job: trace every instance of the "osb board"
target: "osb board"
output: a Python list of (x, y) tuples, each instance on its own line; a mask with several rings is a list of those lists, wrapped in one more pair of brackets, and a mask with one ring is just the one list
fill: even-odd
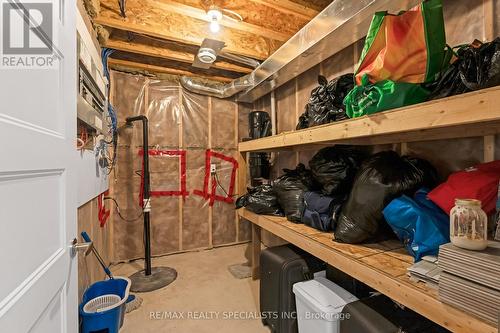
[[(119, 14), (118, 3), (110, 0), (103, 0), (101, 3), (101, 11), (99, 15), (95, 20), (96, 23), (110, 26), (140, 33), (144, 33), (153, 36), (185, 43), (200, 45), (203, 40), (207, 35), (207, 22), (164, 10), (155, 5), (151, 2), (139, 1), (140, 0), (127, 1), (127, 18), (123, 19)], [(225, 42), (228, 51), (234, 53), (260, 59), (265, 59), (282, 44), (272, 39), (233, 29), (223, 28), (216, 38)]]
[(443, 6), (445, 25), (447, 43), (451, 46), (461, 45), (459, 44), (469, 43), (476, 39), (482, 40), (484, 31), (484, 24), (483, 1), (477, 0), (473, 1), (467, 0), (443, 0)]
[(209, 97), (188, 92), (184, 90), (182, 92), (182, 103), (183, 107), (182, 112), (183, 134), (183, 147), (188, 148), (204, 148), (208, 147), (208, 136), (209, 132), (208, 125), (208, 109)]
[[(215, 1), (216, 5), (236, 12), (242, 16), (244, 22), (271, 30), (287, 34), (291, 36), (295, 33), (308, 22), (305, 18), (289, 13), (278, 11), (269, 6), (251, 1), (245, 0), (219, 0)], [(206, 11), (213, 2), (209, 0), (174, 0), (177, 2), (198, 8), (201, 8)]]
[(205, 172), (205, 150), (189, 150), (187, 156), (187, 187), (191, 194), (185, 200), (183, 205), (183, 249), (187, 250), (197, 248), (208, 247), (209, 243), (209, 233), (208, 216), (209, 216), (208, 203), (202, 197), (192, 194), (194, 189), (203, 189), (203, 184)]
[(236, 149), (237, 145), (236, 138), (236, 132), (237, 130), (234, 125), (236, 120), (236, 110), (235, 103), (230, 100), (226, 100), (211, 98), (212, 107), (211, 112), (212, 121), (211, 122), (212, 130), (211, 134), (212, 138), (211, 144), (213, 148)]

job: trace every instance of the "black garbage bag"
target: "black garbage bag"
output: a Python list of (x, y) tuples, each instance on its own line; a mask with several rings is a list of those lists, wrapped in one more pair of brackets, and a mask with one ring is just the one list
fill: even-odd
[(329, 82), (324, 76), (319, 76), (318, 79), (319, 86), (313, 89), (310, 97), (303, 114), (299, 119), (296, 129), (300, 129), (319, 125), (341, 120), (348, 118), (345, 112), (345, 107), (343, 103), (344, 98), (354, 86), (354, 78), (352, 73), (340, 76), (334, 79)]
[(247, 188), (247, 193), (237, 199), (235, 204), (237, 209), (244, 207), (249, 210), (257, 214), (268, 215), (284, 216), (280, 206), (279, 207), (278, 200), (276, 194), (271, 185), (264, 184), (251, 188)]
[(455, 48), (456, 58), (440, 75), (436, 81), (426, 85), (426, 88), (431, 91), (430, 99), (437, 99), (455, 95), (498, 85), (500, 85), (500, 37), (497, 37), (494, 41), (485, 43), (475, 40), (471, 45), (463, 45)]
[(436, 169), (428, 162), (419, 158), (401, 157), (394, 151), (384, 151), (373, 155), (364, 162), (357, 175), (351, 192), (343, 208), (334, 234), (336, 241), (347, 243), (359, 243), (381, 239), (393, 234), (385, 221), (382, 212), (385, 206), (392, 200), (404, 194), (411, 196), (421, 187), (434, 188), (438, 180)]
[(301, 115), (300, 115), (297, 126), (296, 127), (297, 130), (304, 129), (309, 127), (308, 113), (307, 108), (306, 108), (305, 112)]
[(459, 66), (460, 74), (462, 81), (469, 89), (474, 90), (482, 89), (493, 86), (500, 85), (500, 37), (497, 37), (494, 41), (487, 43), (482, 43), (476, 40), (468, 47), (462, 48), (458, 51), (458, 55), (462, 60)]
[(277, 196), (279, 205), (281, 206), (287, 219), (292, 222), (300, 223), (303, 211), (304, 211), (304, 193), (308, 191), (317, 189), (318, 187), (313, 178), (310, 170), (305, 168), (304, 164), (298, 164), (295, 170), (284, 169), (284, 175), (280, 176), (274, 183), (273, 188)]
[(318, 151), (309, 162), (309, 166), (316, 182), (321, 185), (323, 193), (330, 196), (346, 196), (350, 190), (356, 174), (363, 160), (368, 156), (367, 152), (352, 146), (340, 145), (336, 145), (331, 147), (326, 147)]

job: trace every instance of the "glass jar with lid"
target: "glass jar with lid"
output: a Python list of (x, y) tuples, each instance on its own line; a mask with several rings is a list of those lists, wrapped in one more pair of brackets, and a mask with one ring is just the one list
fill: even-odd
[(471, 250), (483, 250), (488, 246), (487, 235), (488, 223), (487, 216), (481, 207), (481, 201), (473, 199), (455, 199), (455, 205), (450, 212), (450, 238), (452, 243), (456, 246)]

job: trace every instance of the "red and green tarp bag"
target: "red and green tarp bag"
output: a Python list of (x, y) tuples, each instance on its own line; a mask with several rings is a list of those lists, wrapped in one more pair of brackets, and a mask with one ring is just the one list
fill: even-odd
[(432, 81), (445, 65), (446, 59), (445, 55), (446, 43), (442, 4), (442, 0), (428, 0), (407, 11), (394, 15), (383, 12), (377, 12), (373, 18), (365, 42), (364, 46), (355, 74), (356, 85), (360, 85), (363, 76), (368, 75), (370, 82), (374, 83), (383, 80), (390, 80), (398, 82), (421, 83)]
[(401, 107), (426, 101), (430, 93), (419, 84), (400, 82), (396, 82), (389, 80), (384, 80), (374, 83), (369, 83), (368, 75), (364, 74), (361, 85), (356, 85), (348, 94), (343, 101), (346, 108), (346, 113), (348, 117), (353, 118), (371, 114), (382, 111)]

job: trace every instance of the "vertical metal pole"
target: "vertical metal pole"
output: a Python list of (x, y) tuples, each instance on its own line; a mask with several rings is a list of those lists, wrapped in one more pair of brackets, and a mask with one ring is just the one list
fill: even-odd
[(144, 171), (143, 178), (144, 176), (143, 187), (143, 201), (144, 223), (144, 241), (145, 263), (145, 275), (147, 276), (151, 275), (151, 241), (150, 212), (151, 208), (150, 201), (150, 174), (149, 170), (148, 129), (148, 118), (142, 115), (140, 116), (126, 118), (127, 123), (130, 123), (134, 121), (142, 121), (143, 127), (143, 151)]
[(143, 120), (143, 140), (144, 162), (144, 196), (145, 204), (144, 220), (145, 250), (145, 275), (147, 276), (151, 275), (151, 252), (150, 219), (150, 174), (149, 170), (148, 131), (148, 120), (145, 116), (142, 120)]

